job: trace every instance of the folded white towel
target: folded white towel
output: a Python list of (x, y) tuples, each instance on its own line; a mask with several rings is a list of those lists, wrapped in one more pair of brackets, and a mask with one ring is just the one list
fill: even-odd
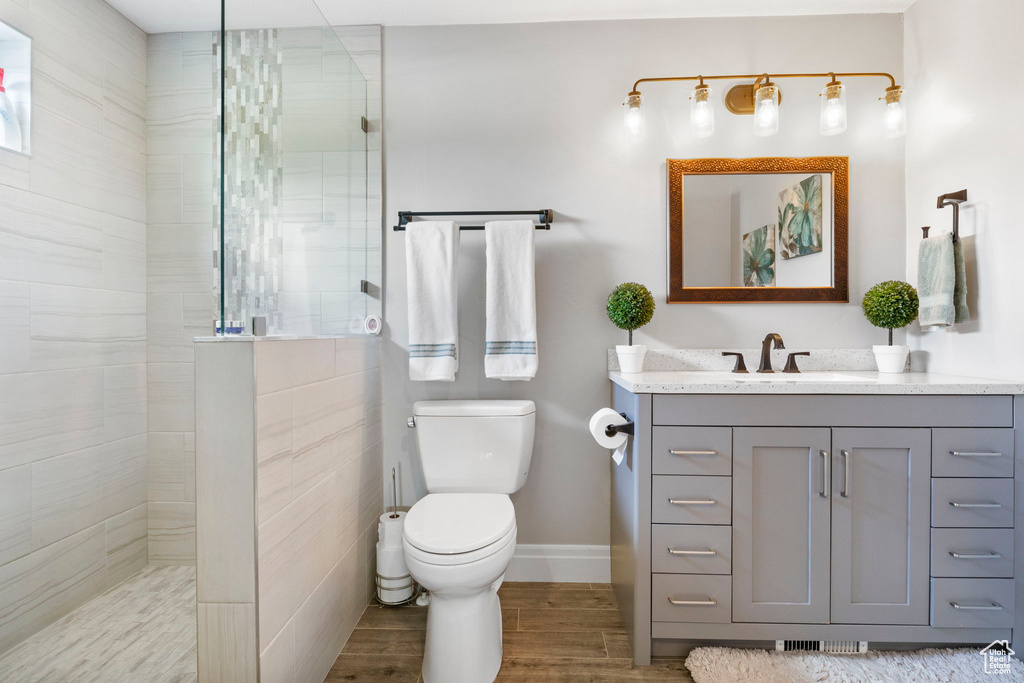
[(486, 333), (485, 370), (486, 377), (509, 381), (533, 379), (538, 369), (537, 342), (534, 242), (535, 227), (531, 221), (513, 221), (493, 221), (485, 223), (486, 249)]
[(458, 365), (457, 282), (457, 261), (459, 242), (459, 231), (452, 221), (423, 221), (409, 223), (407, 227), (406, 245), (410, 370), (411, 381), (454, 381)]

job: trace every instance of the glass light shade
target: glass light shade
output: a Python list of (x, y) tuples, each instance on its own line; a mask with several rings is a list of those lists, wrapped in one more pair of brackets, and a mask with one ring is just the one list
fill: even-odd
[(696, 137), (703, 138), (711, 136), (714, 132), (714, 109), (710, 100), (711, 88), (706, 85), (699, 85), (691, 92), (690, 122), (692, 134)]
[(820, 124), (820, 134), (828, 136), (839, 134), (847, 130), (847, 114), (845, 88), (841, 83), (834, 82), (827, 85), (821, 93)]
[(778, 88), (773, 84), (766, 84), (759, 87), (755, 93), (754, 134), (761, 137), (771, 136), (778, 132), (779, 124), (779, 114), (778, 109), (779, 103)]
[(645, 128), (644, 115), (642, 107), (643, 96), (639, 93), (628, 95), (623, 104), (625, 106), (624, 119), (624, 125), (627, 132), (631, 137), (640, 138), (644, 136)]
[(901, 98), (902, 92), (897, 88), (894, 89), (887, 89), (885, 97), (886, 104), (886, 108), (883, 121), (883, 136), (886, 138), (897, 138), (906, 134), (906, 116)]

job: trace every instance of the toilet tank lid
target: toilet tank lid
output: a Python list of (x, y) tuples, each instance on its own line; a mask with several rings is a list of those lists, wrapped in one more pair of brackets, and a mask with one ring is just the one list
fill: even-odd
[(413, 415), (418, 416), (481, 417), (508, 416), (524, 416), (536, 412), (535, 402), (528, 400), (442, 400), (440, 401), (416, 401), (413, 406)]

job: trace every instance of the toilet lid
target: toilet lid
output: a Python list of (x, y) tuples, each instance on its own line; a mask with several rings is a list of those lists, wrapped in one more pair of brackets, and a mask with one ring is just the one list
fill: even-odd
[(467, 553), (482, 548), (499, 540), (515, 526), (515, 510), (509, 498), (506, 494), (476, 493), (441, 493), (428, 495), (416, 503), (406, 516), (403, 532), (406, 539), (410, 544), (424, 551), (439, 554)]

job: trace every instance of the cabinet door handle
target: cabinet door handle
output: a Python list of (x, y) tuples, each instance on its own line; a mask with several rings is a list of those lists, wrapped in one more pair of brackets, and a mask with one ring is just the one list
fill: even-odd
[(822, 486), (819, 492), (820, 497), (828, 499), (829, 495), (828, 492), (830, 479), (829, 474), (829, 456), (828, 452), (824, 450), (820, 450), (820, 454), (822, 458)]
[(1002, 554), (993, 552), (980, 554), (970, 553), (965, 553), (953, 551), (949, 551), (949, 555), (956, 559), (966, 559), (970, 560), (981, 559), (1002, 559)]
[(995, 502), (983, 502), (973, 503), (954, 501), (950, 501), (949, 504), (954, 507), (963, 509), (970, 508), (999, 508), (1003, 507), (1001, 503)]
[(669, 596), (668, 600), (672, 605), (683, 606), (713, 606), (717, 605), (717, 600), (713, 598), (709, 598), (705, 600), (677, 600)]
[(845, 450), (840, 450), (844, 460), (844, 471), (843, 486), (840, 492), (840, 495), (845, 498), (849, 496), (851, 488), (850, 481), (850, 468), (851, 454)]
[(718, 454), (717, 450), (681, 450), (669, 449), (669, 454), (676, 456), (714, 456)]
[(999, 452), (978, 452), (956, 451), (950, 451), (950, 454), (957, 457), (1001, 457), (1004, 455)]
[(669, 498), (668, 502), (674, 505), (716, 505), (718, 501), (715, 499), (699, 499), (695, 500), (691, 499), (675, 499)]
[(997, 603), (993, 602), (987, 605), (962, 605), (952, 600), (949, 604), (955, 609), (962, 610), (975, 610), (998, 611), (1002, 610), (1003, 607)]
[(680, 556), (713, 556), (717, 555), (717, 550), (712, 549), (702, 550), (682, 550), (669, 547), (668, 552), (673, 555)]

